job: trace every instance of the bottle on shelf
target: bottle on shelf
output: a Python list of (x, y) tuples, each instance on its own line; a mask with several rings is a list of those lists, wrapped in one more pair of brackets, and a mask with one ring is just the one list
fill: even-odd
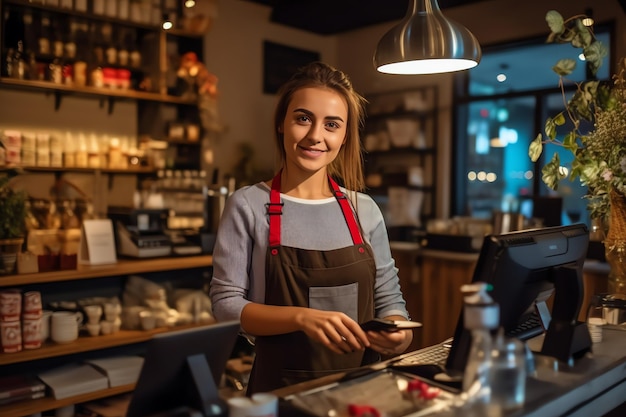
[(127, 39), (128, 37), (126, 30), (119, 30), (117, 34), (118, 34), (118, 42), (117, 55), (118, 53), (117, 61), (119, 65), (125, 67), (129, 65), (129, 51)]
[(65, 135), (65, 138), (63, 146), (63, 166), (69, 168), (76, 167), (76, 146), (74, 138), (71, 132), (67, 131)]
[(463, 377), (462, 391), (468, 395), (468, 404), (479, 406), (489, 404), (491, 391), (489, 370), (491, 366), (492, 332), (499, 327), (499, 306), (487, 293), (491, 286), (483, 282), (477, 282), (465, 285), (460, 288), (464, 295), (464, 326), (471, 334), (471, 346)]
[(24, 52), (23, 46), (23, 42), (21, 40), (17, 42), (17, 46), (15, 50), (11, 59), (11, 63), (12, 67), (10, 73), (10, 77), (23, 80), (27, 78), (28, 70), (28, 65)]
[(37, 35), (40, 17), (34, 15), (34, 13), (28, 11), (23, 14), (24, 30), (23, 45), (24, 53), (28, 56), (37, 51), (37, 41), (38, 35)]
[(67, 60), (74, 60), (76, 57), (76, 49), (77, 51), (76, 38), (77, 24), (75, 19), (71, 18), (67, 20), (67, 27), (66, 27), (63, 35), (64, 51), (64, 55)]
[(99, 144), (97, 136), (93, 133), (91, 133), (89, 138), (88, 149), (87, 154), (88, 152), (88, 166), (91, 168), (98, 168), (101, 166), (100, 151)]
[(77, 22), (75, 34), (76, 50), (76, 60), (73, 67), (75, 85), (82, 87), (87, 84), (87, 77), (89, 49), (88, 26), (86, 22), (82, 21)]
[(76, 151), (75, 161), (76, 167), (83, 168), (87, 168), (89, 163), (88, 154), (88, 144), (85, 135), (81, 132), (79, 135), (78, 145)]
[(51, 55), (51, 43), (50, 45), (51, 37), (51, 33), (50, 18), (48, 14), (44, 13), (41, 16), (39, 33), (37, 39), (37, 50), (38, 54), (43, 55)]
[(62, 58), (64, 54), (64, 45), (63, 32), (64, 34), (63, 26), (59, 19), (51, 19), (51, 26), (50, 37), (51, 49), (52, 55), (57, 58)]

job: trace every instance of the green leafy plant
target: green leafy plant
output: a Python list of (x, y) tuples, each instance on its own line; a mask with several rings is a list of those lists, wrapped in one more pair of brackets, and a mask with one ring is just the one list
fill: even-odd
[[(549, 187), (557, 191), (560, 181), (568, 177), (571, 182), (577, 179), (589, 190), (585, 196), (589, 202), (587, 207), (591, 218), (606, 220), (610, 209), (609, 194), (612, 189), (624, 195), (626, 190), (626, 58), (620, 61), (618, 71), (610, 82), (603, 82), (596, 80), (587, 80), (576, 84), (576, 89), (570, 100), (566, 99), (566, 78), (576, 68), (576, 60), (560, 59), (552, 69), (559, 77), (559, 84), (564, 98), (564, 109), (556, 115), (545, 119), (545, 138), (540, 132), (529, 147), (529, 156), (534, 163), (538, 160), (546, 143), (555, 144), (572, 152), (574, 158), (569, 169), (561, 164), (559, 155), (556, 151), (552, 158), (542, 169), (542, 180)], [(606, 47), (594, 37), (592, 28), (583, 24), (584, 16), (575, 16), (565, 20), (560, 13), (553, 10), (546, 13), (546, 21), (551, 31), (546, 42), (569, 43), (574, 47), (582, 50), (590, 72), (594, 78), (607, 52)], [(571, 129), (560, 140), (557, 136), (557, 127), (566, 125), (569, 119)]]
[(0, 239), (11, 239), (23, 237), (25, 233), (26, 203), (26, 193), (22, 191), (17, 191), (10, 187), (9, 182), (12, 177), (4, 175), (0, 177)]

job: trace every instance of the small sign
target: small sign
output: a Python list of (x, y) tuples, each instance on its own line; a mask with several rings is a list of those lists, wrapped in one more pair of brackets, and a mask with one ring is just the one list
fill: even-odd
[(116, 253), (114, 236), (112, 223), (110, 219), (91, 219), (84, 221), (81, 230), (81, 241), (79, 251), (79, 263), (95, 265), (116, 263)]

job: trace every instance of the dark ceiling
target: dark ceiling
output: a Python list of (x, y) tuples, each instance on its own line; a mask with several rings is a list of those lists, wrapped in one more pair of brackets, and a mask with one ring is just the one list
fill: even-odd
[[(323, 35), (331, 35), (372, 25), (401, 19), (406, 14), (409, 0), (246, 0), (272, 7), (270, 21)], [(485, 0), (438, 0), (439, 7), (443, 10), (447, 8), (479, 2)]]

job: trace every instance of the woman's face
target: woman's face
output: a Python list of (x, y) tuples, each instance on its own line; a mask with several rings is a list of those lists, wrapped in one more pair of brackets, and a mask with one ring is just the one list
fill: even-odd
[(293, 95), (288, 107), (282, 127), (283, 141), (286, 157), (286, 164), (292, 167), (309, 172), (315, 172), (323, 169), (336, 158), (346, 136), (348, 117), (348, 106), (342, 96), (330, 89), (308, 87), (296, 91)]

